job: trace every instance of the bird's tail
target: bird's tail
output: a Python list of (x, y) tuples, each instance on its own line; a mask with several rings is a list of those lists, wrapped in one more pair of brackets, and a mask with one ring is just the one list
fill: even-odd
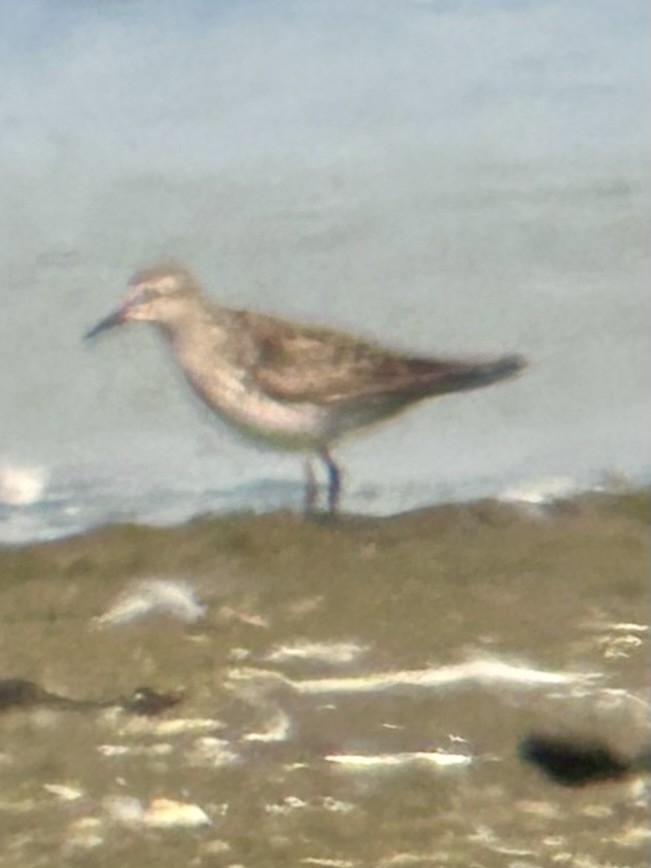
[(514, 377), (526, 367), (527, 363), (523, 356), (510, 355), (491, 360), (412, 360), (413, 388), (423, 397), (439, 395), (447, 393), (481, 388)]
[(527, 365), (526, 359), (519, 355), (510, 355), (489, 361), (484, 361), (460, 363), (457, 370), (451, 365), (449, 374), (450, 388), (454, 390), (466, 390), (484, 387), (512, 377), (520, 373)]

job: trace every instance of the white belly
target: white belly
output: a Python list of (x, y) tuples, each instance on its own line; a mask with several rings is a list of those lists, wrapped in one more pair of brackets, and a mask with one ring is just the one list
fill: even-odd
[(304, 403), (291, 404), (277, 401), (260, 392), (248, 389), (239, 379), (231, 378), (209, 383), (198, 382), (189, 374), (188, 380), (195, 391), (208, 407), (226, 423), (248, 437), (278, 449), (297, 450), (312, 450), (323, 446), (327, 443), (326, 424), (327, 412), (312, 404)]

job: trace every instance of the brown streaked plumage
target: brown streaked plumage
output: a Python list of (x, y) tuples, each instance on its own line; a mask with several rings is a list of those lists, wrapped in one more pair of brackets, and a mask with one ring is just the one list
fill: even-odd
[[(249, 436), (279, 448), (318, 454), (328, 471), (328, 511), (336, 512), (340, 491), (340, 472), (329, 452), (331, 445), (356, 431), (389, 418), (424, 398), (486, 386), (518, 374), (526, 364), (520, 356), (505, 356), (493, 360), (429, 358), (407, 356), (343, 332), (297, 323), (266, 315), (221, 307), (204, 294), (191, 273), (182, 266), (165, 264), (139, 271), (132, 277), (122, 307), (101, 322), (86, 335), (87, 339), (115, 325), (134, 320), (150, 321), (160, 328), (189, 384), (215, 413)], [(307, 458), (306, 510), (313, 510), (317, 493), (314, 472)]]

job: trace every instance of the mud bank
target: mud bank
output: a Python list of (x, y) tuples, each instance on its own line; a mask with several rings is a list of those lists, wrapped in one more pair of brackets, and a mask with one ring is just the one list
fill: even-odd
[(112, 695), (130, 695), (142, 685), (182, 698), (178, 705), (136, 723), (119, 709), (74, 713), (55, 707), (10, 708), (0, 714), (3, 865), (54, 865), (74, 856), (97, 865), (193, 864), (262, 866), (300, 864), (368, 865), (504, 863), (506, 851), (537, 863), (646, 865), (646, 810), (637, 782), (566, 793), (517, 761), (517, 740), (532, 728), (599, 736), (632, 753), (646, 737), (649, 492), (591, 494), (547, 508), (488, 502), (428, 509), (383, 519), (344, 516), (332, 522), (309, 522), (287, 512), (203, 518), (170, 530), (121, 525), (54, 542), (0, 551), (0, 679), (27, 679), (52, 693), (99, 705)]

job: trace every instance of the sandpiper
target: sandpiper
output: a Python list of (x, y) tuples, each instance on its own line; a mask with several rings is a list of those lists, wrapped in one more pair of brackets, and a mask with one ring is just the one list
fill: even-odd
[(259, 313), (222, 307), (205, 295), (191, 272), (181, 265), (163, 264), (137, 271), (130, 280), (122, 306), (91, 329), (86, 339), (127, 321), (144, 320), (155, 324), (168, 342), (176, 360), (192, 388), (217, 415), (248, 436), (276, 448), (304, 452), (306, 474), (305, 511), (314, 511), (318, 490), (310, 456), (317, 455), (325, 465), (328, 480), (327, 499), (329, 513), (337, 512), (342, 477), (329, 449), (347, 435), (394, 416), (420, 400), (452, 392), (479, 388), (511, 377), (522, 370), (526, 361), (515, 354), (489, 360), (416, 357), (398, 353), (344, 332), (289, 321)]

